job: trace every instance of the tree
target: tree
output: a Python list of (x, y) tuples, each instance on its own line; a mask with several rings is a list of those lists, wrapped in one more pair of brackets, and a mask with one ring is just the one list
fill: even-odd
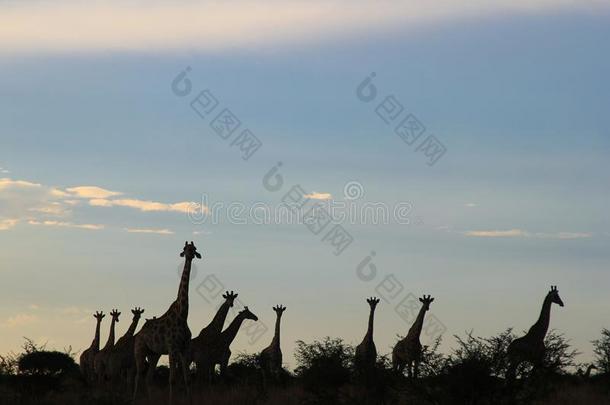
[(335, 388), (349, 382), (350, 378), (350, 373), (354, 351), (353, 347), (345, 343), (339, 338), (334, 338), (326, 337), (321, 341), (315, 341), (309, 344), (300, 340), (296, 342), (296, 348), (295, 355), (297, 366), (295, 370), (295, 374), (303, 379), (306, 387), (321, 390)]
[(595, 357), (594, 364), (597, 368), (598, 372), (606, 374), (610, 374), (610, 330), (605, 328), (601, 332), (602, 337), (591, 342), (593, 343)]
[(28, 375), (40, 375), (51, 376), (64, 375), (78, 371), (79, 369), (73, 358), (68, 355), (68, 354), (56, 351), (35, 351), (33, 352), (24, 354), (19, 358), (18, 367), (20, 373)]

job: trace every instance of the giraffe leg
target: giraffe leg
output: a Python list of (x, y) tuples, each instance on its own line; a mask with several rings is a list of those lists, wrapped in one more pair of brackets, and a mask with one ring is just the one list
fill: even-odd
[(412, 369), (412, 362), (410, 361), (408, 361), (406, 365), (407, 369), (407, 375), (410, 380), (412, 377), (413, 372)]
[(173, 392), (174, 385), (175, 385), (177, 361), (179, 356), (176, 352), (171, 352), (170, 350), (169, 357), (169, 404), (172, 405), (174, 397)]
[(151, 354), (147, 355), (148, 367), (146, 378), (147, 393), (149, 398), (151, 397), (151, 392), (154, 380), (154, 376), (156, 369), (160, 356), (159, 354)]
[(142, 376), (146, 367), (146, 356), (141, 349), (140, 350), (137, 346), (134, 350), (135, 363), (136, 367), (134, 387), (133, 396), (133, 402), (135, 405), (137, 398), (139, 384), (142, 378)]
[(419, 365), (419, 361), (414, 361), (413, 368), (413, 378), (416, 379), (418, 378)]
[(185, 387), (186, 394), (190, 403), (192, 403), (192, 397), (190, 385), (189, 371), (188, 354), (181, 353), (179, 361), (180, 359), (181, 370), (183, 375)]

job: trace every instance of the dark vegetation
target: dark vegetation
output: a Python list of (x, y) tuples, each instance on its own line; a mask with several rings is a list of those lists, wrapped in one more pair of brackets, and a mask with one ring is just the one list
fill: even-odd
[[(478, 337), (472, 331), (456, 337), (457, 345), (448, 355), (438, 352), (440, 339), (424, 349), (419, 379), (413, 380), (393, 374), (388, 356), (380, 356), (374, 371), (365, 377), (357, 375), (353, 369), (354, 348), (340, 339), (327, 337), (318, 341), (309, 342), (298, 341), (295, 354), (296, 368), (292, 373), (286, 369), (278, 381), (266, 381), (260, 369), (257, 355), (242, 353), (237, 355), (229, 368), (229, 376), (208, 387), (195, 387), (193, 403), (219, 404), (279, 404), (294, 405), (394, 404), (610, 404), (610, 330), (602, 330), (600, 338), (592, 342), (595, 355), (594, 364), (596, 368), (590, 376), (585, 372), (589, 365), (576, 363), (577, 354), (563, 334), (553, 330), (547, 335), (544, 368), (534, 371), (526, 364), (517, 371), (518, 379), (513, 387), (508, 387), (504, 379), (507, 367), (506, 348), (515, 337), (514, 333), (510, 329), (491, 337)], [(71, 350), (51, 351), (26, 339), (20, 354), (10, 353), (0, 357), (0, 404), (23, 405), (75, 405), (79, 404), (94, 405), (129, 404), (130, 394), (127, 389), (122, 390), (87, 386), (83, 380)], [(156, 389), (151, 400), (142, 399), (141, 404), (166, 404), (168, 368), (163, 365), (157, 368)]]

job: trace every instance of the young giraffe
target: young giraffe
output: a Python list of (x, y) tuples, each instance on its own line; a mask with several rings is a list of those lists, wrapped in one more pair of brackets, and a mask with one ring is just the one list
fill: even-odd
[(210, 381), (216, 364), (220, 365), (221, 376), (225, 375), (229, 360), (231, 355), (230, 346), (237, 334), (241, 326), (242, 322), (246, 319), (257, 321), (258, 317), (249, 311), (248, 307), (244, 307), (233, 320), (229, 326), (220, 334), (219, 338), (210, 343), (205, 349), (203, 354), (201, 363), (203, 371)]
[(282, 315), (286, 308), (281, 305), (272, 308), (276, 312), (275, 333), (270, 345), (261, 352), (259, 356), (259, 360), (263, 373), (264, 377), (270, 376), (277, 379), (281, 376), (282, 366), (282, 354), (280, 346), (280, 324)]
[(89, 348), (83, 351), (80, 357), (80, 365), (81, 371), (84, 377), (87, 382), (93, 382), (94, 378), (94, 361), (95, 355), (99, 352), (100, 344), (100, 325), (105, 315), (103, 312), (97, 312), (93, 315), (96, 320), (96, 326), (94, 338)]
[(423, 304), (415, 321), (409, 330), (407, 336), (396, 344), (393, 350), (392, 356), (393, 370), (402, 374), (406, 365), (407, 367), (407, 373), (409, 378), (417, 378), (419, 363), (421, 359), (422, 350), (422, 346), (420, 342), (420, 335), (422, 330), (425, 314), (429, 309), (430, 305), (434, 300), (430, 295), (424, 296), (418, 300)]
[(94, 370), (99, 384), (106, 382), (107, 372), (107, 366), (108, 358), (113, 347), (115, 343), (115, 324), (119, 321), (119, 317), (121, 313), (115, 309), (110, 312), (111, 317), (112, 317), (109, 335), (106, 345), (95, 355), (94, 362)]
[(190, 393), (187, 358), (191, 335), (187, 322), (188, 312), (188, 293), (192, 260), (201, 257), (192, 241), (190, 245), (187, 241), (180, 256), (185, 258), (184, 266), (179, 287), (177, 298), (163, 315), (146, 321), (141, 330), (135, 335), (134, 350), (134, 355), (136, 363), (136, 375), (134, 389), (133, 402), (137, 400), (138, 387), (144, 371), (148, 367), (146, 380), (149, 393), (157, 363), (161, 355), (169, 354), (169, 404), (173, 402), (173, 388), (176, 370), (180, 370), (183, 374), (187, 395), (190, 399)]
[(374, 296), (366, 300), (370, 307), (370, 311), (367, 332), (363, 340), (356, 348), (354, 363), (355, 368), (357, 373), (359, 373), (365, 376), (370, 374), (375, 368), (377, 357), (377, 353), (373, 338), (374, 313), (377, 305), (380, 300)]
[(134, 347), (134, 334), (142, 314), (145, 313), (143, 309), (137, 307), (130, 311), (133, 315), (132, 322), (125, 334), (116, 342), (109, 355), (106, 369), (107, 375), (113, 382), (117, 383), (122, 380), (126, 382), (132, 381), (135, 370)]
[(194, 361), (197, 367), (197, 379), (200, 381), (204, 380), (208, 378), (203, 370), (204, 366), (203, 362), (204, 360), (203, 356), (206, 352), (206, 347), (220, 337), (229, 310), (234, 304), (234, 300), (239, 296), (232, 291), (228, 291), (222, 296), (225, 300), (223, 304), (222, 303), (213, 319), (206, 327), (202, 329), (198, 336), (191, 340), (189, 362)]
[(553, 303), (557, 304), (563, 308), (564, 304), (560, 297), (556, 286), (551, 286), (551, 290), (547, 294), (544, 299), (540, 315), (537, 321), (524, 336), (513, 340), (508, 347), (507, 352), (509, 366), (506, 374), (507, 380), (510, 384), (514, 380), (517, 367), (524, 361), (532, 363), (535, 369), (541, 367), (544, 359), (545, 351), (544, 339), (549, 328), (551, 307)]

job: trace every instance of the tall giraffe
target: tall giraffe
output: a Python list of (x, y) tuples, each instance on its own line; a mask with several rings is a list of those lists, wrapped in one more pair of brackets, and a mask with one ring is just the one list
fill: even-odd
[(202, 357), (201, 365), (205, 376), (210, 380), (214, 372), (215, 365), (219, 363), (221, 375), (225, 374), (231, 354), (230, 347), (238, 332), (242, 323), (246, 319), (257, 321), (258, 317), (249, 311), (248, 307), (244, 307), (233, 320), (229, 326), (221, 333), (218, 339), (214, 340), (211, 344), (206, 347)]
[(92, 382), (94, 378), (94, 363), (95, 355), (99, 352), (100, 344), (100, 327), (102, 320), (106, 315), (102, 312), (95, 312), (93, 316), (96, 320), (96, 326), (94, 338), (89, 348), (83, 351), (80, 357), (80, 365), (81, 371), (86, 381)]
[(275, 331), (274, 336), (269, 346), (262, 351), (259, 356), (259, 360), (263, 373), (264, 377), (271, 376), (277, 380), (281, 375), (282, 369), (282, 354), (280, 344), (280, 326), (282, 314), (286, 309), (286, 307), (279, 305), (272, 308), (276, 313)]
[(220, 336), (229, 310), (234, 305), (234, 301), (238, 295), (232, 291), (228, 291), (222, 296), (225, 300), (210, 323), (202, 329), (198, 336), (191, 340), (189, 362), (194, 361), (197, 367), (197, 379), (201, 381), (209, 377), (205, 375), (203, 363), (207, 345), (208, 346)]
[(363, 340), (356, 348), (354, 363), (356, 371), (362, 375), (367, 376), (374, 370), (377, 358), (377, 353), (373, 338), (374, 314), (376, 307), (380, 300), (374, 296), (366, 300), (370, 307), (370, 309), (367, 332)]
[(557, 304), (562, 308), (564, 304), (560, 297), (556, 286), (551, 286), (551, 289), (544, 298), (541, 311), (538, 319), (525, 335), (512, 341), (508, 347), (507, 352), (509, 366), (506, 375), (507, 381), (512, 382), (515, 377), (517, 367), (523, 362), (528, 362), (532, 363), (535, 369), (542, 366), (546, 349), (544, 344), (544, 340), (550, 324), (550, 319), (551, 307), (553, 303)]
[(407, 367), (407, 373), (409, 378), (417, 378), (418, 374), (419, 363), (421, 360), (422, 350), (422, 346), (420, 342), (420, 335), (422, 330), (425, 314), (429, 309), (430, 305), (434, 300), (430, 295), (424, 296), (418, 300), (422, 303), (422, 305), (415, 321), (409, 330), (406, 337), (398, 342), (394, 347), (392, 355), (393, 370), (402, 374), (406, 365)]
[(137, 307), (131, 310), (133, 315), (132, 322), (123, 336), (117, 341), (112, 349), (108, 358), (106, 370), (107, 376), (116, 383), (120, 381), (128, 382), (132, 381), (135, 370), (134, 347), (134, 334), (142, 314), (145, 313), (143, 309)]
[(95, 355), (94, 362), (94, 366), (95, 374), (98, 380), (98, 383), (103, 383), (106, 379), (107, 376), (106, 371), (108, 358), (113, 347), (115, 343), (115, 324), (119, 321), (119, 317), (121, 313), (114, 309), (110, 313), (112, 319), (110, 329), (109, 336), (107, 342), (103, 348)]
[(169, 354), (169, 403), (173, 403), (173, 387), (177, 369), (182, 371), (187, 394), (190, 399), (190, 391), (188, 371), (188, 351), (191, 337), (191, 333), (187, 323), (189, 305), (188, 294), (192, 259), (201, 257), (192, 241), (190, 243), (186, 242), (183, 251), (180, 256), (186, 258), (179, 286), (177, 298), (163, 315), (146, 321), (141, 330), (135, 335), (134, 350), (134, 355), (136, 363), (136, 374), (133, 401), (137, 400), (138, 386), (146, 367), (148, 367), (146, 382), (149, 390), (160, 355)]

